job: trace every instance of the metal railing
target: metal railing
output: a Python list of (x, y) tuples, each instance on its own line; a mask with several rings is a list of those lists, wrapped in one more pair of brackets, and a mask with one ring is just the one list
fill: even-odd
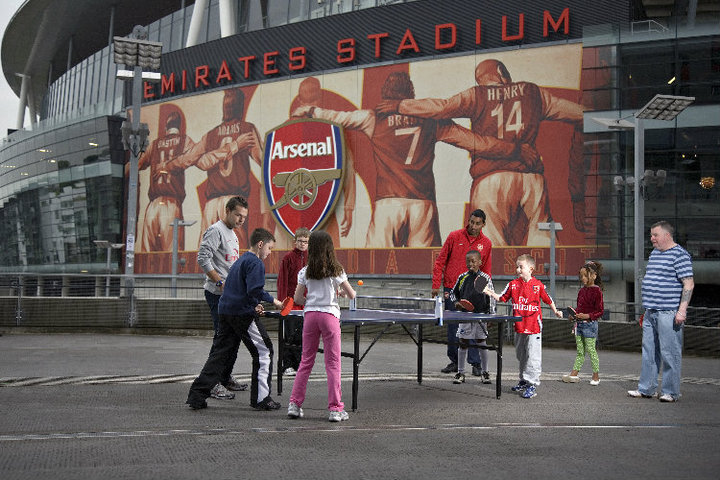
[[(145, 332), (155, 330), (166, 332), (189, 330), (210, 330), (212, 325), (204, 296), (203, 275), (185, 275), (176, 277), (176, 286), (172, 285), (171, 276), (135, 276), (135, 285), (132, 291), (126, 288), (123, 275), (57, 274), (48, 275), (30, 274), (0, 274), (0, 328), (50, 329), (55, 330), (134, 329)], [(606, 348), (639, 349), (642, 330), (638, 328), (633, 303), (605, 302), (605, 314), (600, 321), (599, 345)], [(720, 355), (720, 308), (689, 307), (685, 334), (686, 350), (712, 355)], [(431, 299), (430, 289), (422, 282), (396, 282), (391, 279), (378, 279), (357, 288), (359, 294), (365, 296), (404, 298), (405, 302), (378, 299), (370, 308), (417, 308), (418, 300)], [(543, 338), (545, 343), (572, 347), (574, 343), (570, 322), (554, 318), (552, 312), (544, 305), (543, 310)], [(268, 276), (265, 289), (275, 294), (275, 276)], [(511, 305), (498, 303), (498, 313), (509, 313)], [(428, 329), (428, 334), (443, 336), (444, 327)], [(574, 299), (558, 299), (558, 305), (574, 304)], [(343, 298), (340, 307), (348, 308), (348, 300)], [(513, 336), (511, 328), (505, 338), (510, 342)], [(108, 278), (110, 289), (106, 288)]]

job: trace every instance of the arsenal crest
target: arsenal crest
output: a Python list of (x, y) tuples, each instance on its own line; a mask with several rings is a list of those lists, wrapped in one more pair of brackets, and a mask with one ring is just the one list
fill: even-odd
[(286, 123), (269, 132), (266, 136), (264, 158), (262, 170), (264, 191), (270, 207), (278, 223), (291, 235), (300, 227), (306, 227), (312, 231), (322, 226), (334, 209), (341, 192), (345, 166), (343, 135), (342, 127), (320, 120), (302, 119)]

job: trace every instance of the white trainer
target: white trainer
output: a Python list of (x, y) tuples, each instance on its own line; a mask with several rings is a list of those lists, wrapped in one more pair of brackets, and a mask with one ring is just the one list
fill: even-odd
[(287, 412), (288, 417), (293, 419), (302, 418), (304, 417), (304, 413), (302, 409), (296, 404), (292, 402), (290, 402), (288, 406), (288, 414)]
[(332, 422), (338, 422), (345, 421), (349, 419), (349, 416), (347, 412), (343, 410), (344, 411), (330, 411), (329, 414), (329, 421)]
[(221, 383), (217, 383), (211, 390), (210, 395), (213, 398), (223, 400), (230, 400), (235, 398), (235, 394), (226, 389)]

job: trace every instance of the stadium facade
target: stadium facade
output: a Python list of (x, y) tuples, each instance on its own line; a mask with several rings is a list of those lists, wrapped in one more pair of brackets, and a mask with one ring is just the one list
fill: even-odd
[[(205, 0), (199, 1), (27, 0), (12, 17), (2, 42), (2, 72), (19, 97), (18, 126), (30, 115), (30, 127), (9, 132), (0, 147), (0, 270), (44, 275), (106, 272), (105, 253), (93, 240), (126, 243), (131, 233), (137, 275), (168, 275), (171, 271), (174, 217), (195, 224), (179, 229), (179, 248), (183, 274), (200, 273), (194, 260), (202, 230), (215, 219), (227, 195), (244, 194), (251, 202), (248, 230), (262, 225), (276, 232), (279, 247), (266, 263), (273, 274), (296, 226), (305, 225), (330, 230), (349, 273), (361, 276), (427, 278), (446, 234), (461, 227), (470, 210), (481, 206), (489, 215), (486, 231), (493, 241), (493, 275), (512, 277), (516, 255), (529, 252), (536, 257), (542, 279), (550, 259), (550, 233), (537, 225), (557, 221), (555, 256), (560, 280), (574, 285), (578, 268), (589, 258), (605, 262), (612, 299), (633, 302), (634, 188), (641, 188), (646, 236), (651, 224), (664, 218), (676, 226), (676, 239), (693, 255), (696, 271), (695, 305), (716, 306), (720, 249), (720, 3), (710, 0), (560, 0), (491, 2), (472, 0)], [(140, 118), (150, 129), (147, 150), (141, 155), (136, 232), (125, 232), (128, 154), (123, 147), (121, 126), (134, 105), (130, 85), (116, 78), (112, 38), (129, 34), (137, 23), (147, 27), (150, 41), (163, 43), (159, 83), (144, 83)], [(634, 131), (609, 127), (623, 125), (657, 93), (695, 98), (676, 120), (645, 122), (643, 179), (634, 178)], [(493, 88), (481, 82), (484, 75), (506, 76), (508, 88)], [(112, 251), (112, 270), (122, 272), (124, 250)], [(480, 110), (501, 97), (515, 108)], [(519, 102), (526, 89), (539, 92), (535, 105)], [(391, 159), (402, 153), (408, 160), (393, 168)], [(413, 97), (412, 108), (398, 99)], [(645, 258), (652, 246), (644, 241)]]

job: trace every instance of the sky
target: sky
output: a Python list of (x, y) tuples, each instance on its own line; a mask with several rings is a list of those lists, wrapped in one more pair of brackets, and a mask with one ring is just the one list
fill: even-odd
[[(4, 73), (0, 75), (0, 138), (5, 138), (7, 135), (7, 128), (16, 128), (17, 114), (19, 103), (18, 97), (7, 84)], [(19, 7), (25, 0), (0, 0), (0, 30), (4, 37), (5, 27)], [(26, 113), (26, 125), (29, 125), (29, 120)]]

